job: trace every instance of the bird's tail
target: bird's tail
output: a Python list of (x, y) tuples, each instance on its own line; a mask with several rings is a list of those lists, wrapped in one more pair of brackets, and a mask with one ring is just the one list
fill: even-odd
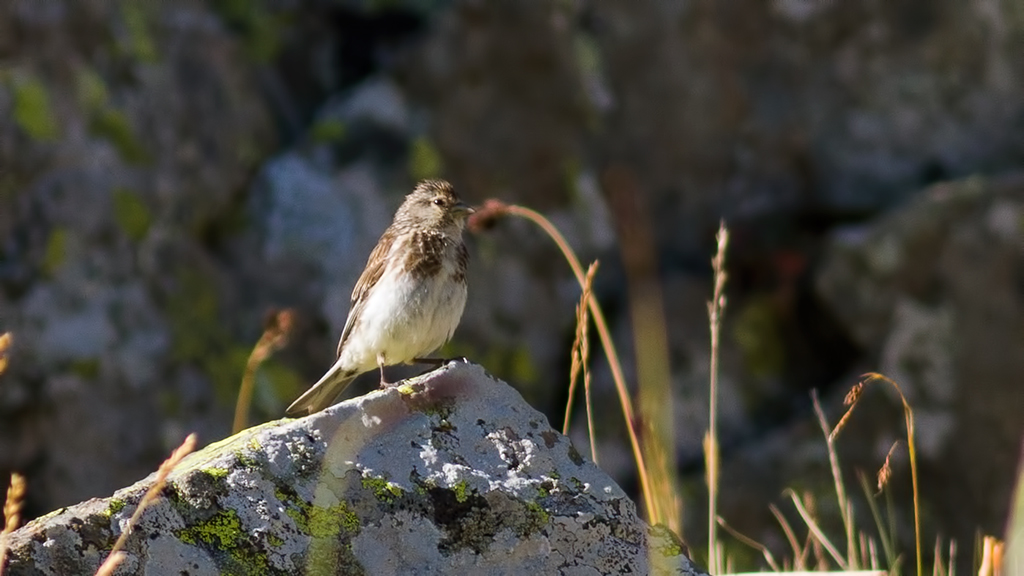
[(334, 404), (337, 398), (358, 375), (359, 371), (343, 370), (336, 364), (316, 383), (289, 406), (286, 411), (287, 416), (297, 416), (315, 413)]

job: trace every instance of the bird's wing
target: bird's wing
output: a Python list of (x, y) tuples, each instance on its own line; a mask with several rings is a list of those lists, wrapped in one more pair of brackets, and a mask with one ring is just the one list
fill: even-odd
[(337, 352), (338, 358), (350, 334), (354, 327), (355, 321), (359, 317), (372, 289), (379, 281), (387, 267), (388, 257), (397, 236), (390, 227), (381, 237), (368, 259), (367, 264), (353, 289), (348, 317), (338, 344)]

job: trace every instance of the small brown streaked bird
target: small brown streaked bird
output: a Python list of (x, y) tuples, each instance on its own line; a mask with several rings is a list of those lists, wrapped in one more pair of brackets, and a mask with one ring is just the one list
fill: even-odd
[(313, 413), (332, 405), (348, 385), (359, 375), (377, 368), (381, 374), (381, 387), (387, 385), (383, 369), (387, 366), (420, 361), (450, 339), (461, 318), (467, 297), (466, 273), (468, 262), (468, 252), (462, 238), (467, 218), (474, 210), (460, 200), (449, 183), (443, 180), (426, 180), (419, 183), (398, 209), (392, 223), (381, 236), (353, 290), (349, 314), (338, 345), (336, 362), (320, 380), (288, 407), (287, 414), (291, 416)]

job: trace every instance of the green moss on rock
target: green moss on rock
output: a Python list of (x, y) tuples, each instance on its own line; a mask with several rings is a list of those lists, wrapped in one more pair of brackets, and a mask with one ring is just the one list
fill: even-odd
[(378, 478), (370, 476), (363, 476), (361, 481), (363, 488), (369, 490), (373, 493), (377, 500), (387, 503), (393, 503), (395, 499), (402, 496), (404, 492), (400, 487), (390, 482), (383, 478)]
[(109, 517), (114, 515), (120, 512), (127, 506), (127, 502), (121, 499), (111, 498), (109, 501), (107, 510), (105, 511), (105, 515)]
[(105, 108), (96, 112), (92, 115), (89, 127), (90, 133), (98, 137), (104, 138), (114, 145), (123, 160), (131, 164), (146, 164), (152, 161), (150, 156), (136, 136), (129, 120), (125, 113), (113, 108)]
[(219, 511), (208, 520), (174, 532), (183, 543), (200, 546), (222, 553), (221, 560), (218, 564), (222, 574), (254, 575), (259, 576), (271, 573), (269, 561), (265, 554), (253, 548), (249, 542), (249, 536), (243, 529), (237, 513), (233, 510)]
[(43, 271), (48, 275), (53, 275), (66, 260), (69, 232), (66, 228), (60, 227), (52, 229), (48, 238), (44, 252), (42, 264)]
[(14, 120), (21, 130), (34, 140), (39, 141), (55, 141), (59, 135), (58, 125), (52, 109), (49, 92), (45, 85), (39, 79), (31, 78), (14, 84), (13, 105), (13, 112)]
[(464, 503), (468, 500), (470, 492), (468, 484), (464, 479), (453, 485), (451, 489), (458, 503)]
[(119, 227), (129, 239), (138, 242), (146, 236), (153, 220), (152, 214), (141, 198), (139, 194), (129, 189), (118, 188), (113, 191), (113, 200), (114, 218)]
[(216, 480), (222, 480), (229, 475), (229, 470), (224, 468), (210, 467), (212, 468), (203, 469), (201, 472), (207, 475)]

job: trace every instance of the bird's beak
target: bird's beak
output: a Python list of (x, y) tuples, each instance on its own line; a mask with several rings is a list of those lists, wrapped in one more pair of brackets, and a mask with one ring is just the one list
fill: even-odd
[(453, 209), (457, 212), (463, 214), (467, 216), (471, 215), (476, 212), (476, 210), (464, 202), (460, 201), (453, 205)]

